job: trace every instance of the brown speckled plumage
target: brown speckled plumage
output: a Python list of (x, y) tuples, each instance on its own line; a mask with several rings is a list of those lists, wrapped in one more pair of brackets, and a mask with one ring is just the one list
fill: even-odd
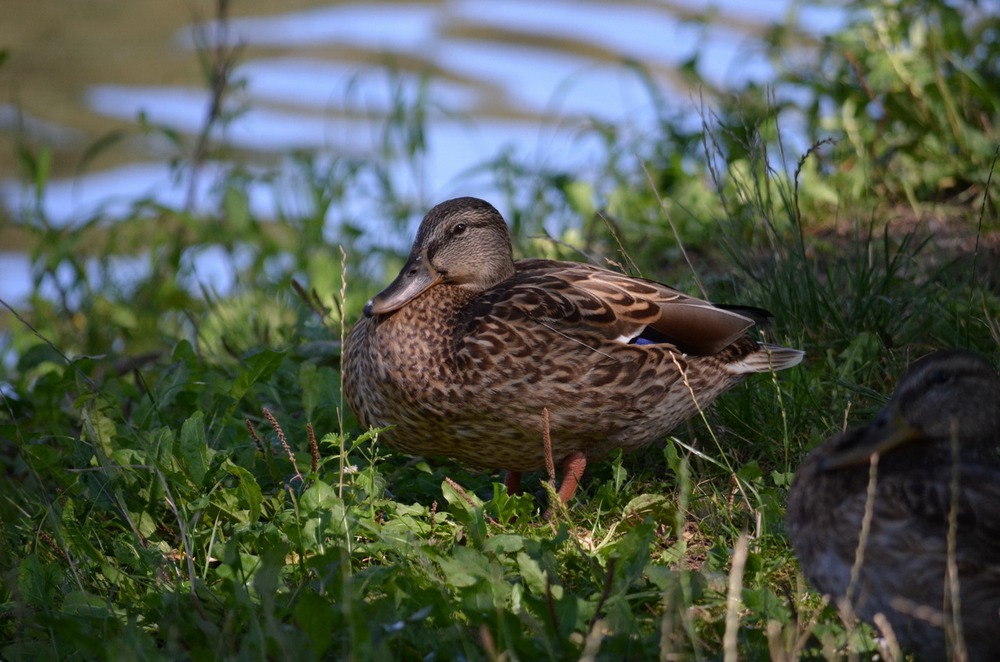
[(901, 380), (888, 406), (869, 425), (839, 434), (811, 452), (799, 470), (788, 495), (788, 533), (806, 577), (821, 591), (840, 599), (847, 594), (866, 505), (872, 452), (879, 452), (870, 529), (857, 579), (849, 597), (857, 615), (871, 623), (877, 612), (885, 614), (902, 646), (928, 660), (944, 659), (955, 651), (954, 620), (946, 578), (948, 551), (948, 519), (952, 495), (953, 467), (957, 472), (955, 559), (957, 569), (961, 629), (969, 660), (1000, 660), (1000, 460), (1000, 378), (984, 358), (969, 351), (941, 351), (919, 360)]
[(801, 361), (801, 351), (760, 345), (745, 333), (754, 320), (738, 312), (721, 309), (660, 284), (577, 263), (533, 259), (514, 262), (507, 227), (499, 213), (485, 201), (461, 197), (434, 207), (423, 220), (408, 261), (395, 281), (371, 301), (348, 339), (344, 360), (345, 390), (350, 407), (363, 426), (395, 426), (380, 437), (391, 446), (409, 454), (451, 457), (478, 468), (529, 471), (545, 469), (542, 412), (547, 407), (554, 459), (558, 464), (573, 456), (599, 460), (618, 447), (629, 450), (648, 445), (697, 411), (691, 392), (703, 408), (750, 373), (790, 367)]

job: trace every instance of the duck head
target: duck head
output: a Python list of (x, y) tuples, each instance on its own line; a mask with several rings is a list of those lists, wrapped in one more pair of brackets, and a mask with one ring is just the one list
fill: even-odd
[(443, 202), (431, 209), (422, 221), (407, 261), (393, 282), (366, 304), (364, 311), (366, 316), (385, 315), (396, 311), (430, 288), (441, 285), (453, 286), (481, 292), (513, 275), (515, 271), (511, 239), (504, 219), (492, 205), (478, 198), (464, 197)]

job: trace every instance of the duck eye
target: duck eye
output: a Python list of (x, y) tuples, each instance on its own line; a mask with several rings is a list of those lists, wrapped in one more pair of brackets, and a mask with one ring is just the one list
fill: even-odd
[(453, 235), (460, 235), (464, 233), (467, 228), (466, 223), (459, 223), (454, 226), (453, 231)]

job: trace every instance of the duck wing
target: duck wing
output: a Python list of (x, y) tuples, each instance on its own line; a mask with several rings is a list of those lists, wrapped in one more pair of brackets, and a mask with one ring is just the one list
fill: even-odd
[(475, 306), (474, 317), (519, 322), (532, 320), (560, 333), (576, 338), (633, 344), (669, 343), (685, 354), (698, 355), (716, 354), (742, 336), (754, 323), (754, 319), (735, 310), (724, 309), (651, 280), (636, 278), (581, 263), (544, 260), (522, 260), (517, 262), (514, 276), (482, 294)]
[[(978, 466), (963, 462), (960, 467), (955, 485), (958, 489), (957, 498), (953, 501), (950, 467), (943, 467), (941, 473), (932, 480), (922, 476), (887, 481), (883, 517), (910, 521), (918, 534), (926, 538), (936, 534), (943, 539), (953, 507), (958, 529), (958, 547), (956, 551), (960, 560), (988, 564), (994, 568), (994, 573), (1000, 573), (1000, 468)], [(1000, 597), (1000, 578), (994, 578), (994, 589)]]

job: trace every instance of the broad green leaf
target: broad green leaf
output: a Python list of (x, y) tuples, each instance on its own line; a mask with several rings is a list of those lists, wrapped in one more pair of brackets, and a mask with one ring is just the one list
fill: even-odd
[(72, 591), (65, 596), (63, 607), (67, 613), (83, 616), (98, 618), (107, 618), (109, 616), (107, 599), (80, 591)]
[(285, 356), (285, 352), (281, 352), (265, 349), (249, 357), (245, 362), (246, 368), (238, 374), (230, 391), (230, 395), (237, 401), (243, 398), (253, 385), (270, 377), (280, 365)]
[(756, 461), (750, 461), (738, 470), (737, 474), (740, 478), (749, 483), (755, 483), (760, 480), (763, 473), (759, 465)]
[(204, 421), (204, 416), (202, 412), (198, 411), (185, 421), (182, 427), (180, 441), (180, 454), (183, 459), (188, 475), (196, 485), (201, 485), (208, 470), (210, 456), (205, 434)]
[(317, 481), (304, 492), (299, 500), (299, 505), (304, 512), (314, 512), (320, 510), (327, 510), (342, 506), (343, 502), (339, 497), (336, 489), (332, 486), (322, 481)]
[(616, 560), (615, 574), (620, 580), (617, 585), (617, 590), (624, 594), (634, 581), (635, 582), (640, 578), (646, 567), (650, 564), (649, 547), (654, 535), (655, 528), (652, 522), (647, 521), (633, 529), (614, 545), (612, 557)]
[(227, 472), (236, 477), (238, 481), (237, 490), (242, 503), (249, 512), (249, 518), (251, 522), (258, 520), (260, 516), (261, 505), (263, 500), (262, 492), (256, 480), (250, 472), (245, 469), (226, 460), (224, 468)]
[(155, 535), (159, 524), (158, 519), (146, 510), (136, 513), (132, 513), (132, 521), (140, 533), (144, 536), (148, 538)]
[(490, 567), (489, 560), (481, 552), (465, 547), (456, 547), (449, 556), (442, 556), (437, 559), (444, 574), (444, 580), (447, 585), (460, 588), (469, 587), (482, 580), (490, 579), (494, 573)]
[(467, 532), (470, 540), (475, 547), (480, 548), (486, 538), (486, 525), (483, 511), (482, 502), (475, 494), (455, 487), (447, 480), (442, 482), (442, 488), (443, 496), (450, 506), (450, 510), (457, 520), (466, 526)]
[(112, 442), (117, 432), (115, 422), (96, 409), (91, 410), (85, 409), (80, 412), (83, 420), (83, 438), (88, 441), (94, 442), (100, 449), (104, 458), (108, 458), (112, 455), (114, 448)]
[(553, 582), (549, 584), (548, 572), (544, 570), (539, 562), (524, 552), (519, 552), (516, 558), (519, 571), (526, 585), (533, 594), (540, 597), (545, 597), (550, 590), (553, 598), (559, 600), (562, 596), (563, 590), (561, 586)]
[(148, 438), (149, 454), (161, 469), (169, 470), (173, 471), (176, 467), (174, 453), (174, 444), (175, 440), (173, 431), (168, 428), (159, 428), (154, 430), (150, 433)]
[(672, 500), (661, 494), (642, 494), (630, 500), (623, 510), (622, 518), (626, 520), (636, 520), (641, 521), (648, 517), (659, 523), (673, 523), (675, 512)]
[(525, 546), (523, 536), (512, 534), (500, 534), (492, 536), (486, 540), (483, 546), (483, 551), (498, 554), (508, 554), (523, 550)]

